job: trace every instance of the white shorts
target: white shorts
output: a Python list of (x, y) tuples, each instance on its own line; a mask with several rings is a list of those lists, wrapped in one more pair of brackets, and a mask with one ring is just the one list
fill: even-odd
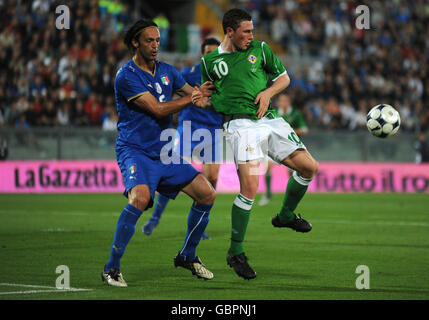
[(306, 149), (306, 147), (288, 123), (281, 117), (273, 119), (265, 117), (259, 120), (243, 119), (235, 119), (223, 124), (225, 136), (233, 151), (235, 164), (248, 161), (266, 159), (267, 156), (276, 162), (280, 163), (297, 149)]

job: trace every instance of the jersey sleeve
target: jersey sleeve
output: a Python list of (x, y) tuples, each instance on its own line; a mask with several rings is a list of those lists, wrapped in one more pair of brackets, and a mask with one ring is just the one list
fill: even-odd
[(128, 102), (140, 96), (149, 91), (145, 84), (141, 80), (135, 73), (131, 71), (126, 71), (126, 69), (119, 73), (115, 81), (115, 86), (118, 93), (122, 95)]
[(202, 57), (200, 62), (201, 78), (201, 84), (205, 83), (207, 81), (214, 81), (208, 73), (207, 63), (204, 57)]
[(261, 42), (263, 59), (264, 59), (264, 66), (263, 66), (266, 71), (271, 77), (272, 81), (274, 81), (280, 76), (284, 74), (287, 74), (287, 72), (281, 61), (276, 57), (269, 46), (269, 45), (264, 42)]
[(178, 90), (183, 88), (186, 84), (187, 83), (181, 73), (179, 73), (177, 69), (171, 66), (170, 71), (173, 81), (173, 90)]

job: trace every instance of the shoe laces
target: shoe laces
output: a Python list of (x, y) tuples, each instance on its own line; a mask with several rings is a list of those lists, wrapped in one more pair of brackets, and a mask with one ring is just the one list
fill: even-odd
[(118, 269), (111, 269), (108, 273), (112, 279), (117, 280), (119, 279), (120, 275), (120, 270)]
[(303, 220), (303, 217), (302, 219), (301, 214), (296, 214), (296, 220)]

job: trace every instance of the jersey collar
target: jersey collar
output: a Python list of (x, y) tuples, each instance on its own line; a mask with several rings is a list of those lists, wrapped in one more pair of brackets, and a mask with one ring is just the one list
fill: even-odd
[(157, 66), (159, 62), (158, 60), (155, 60), (155, 66), (154, 71), (153, 73), (149, 71), (145, 70), (138, 66), (136, 62), (135, 63), (134, 58), (131, 59), (131, 60), (134, 65), (139, 69), (144, 72), (150, 74), (153, 78), (155, 75), (157, 70)]

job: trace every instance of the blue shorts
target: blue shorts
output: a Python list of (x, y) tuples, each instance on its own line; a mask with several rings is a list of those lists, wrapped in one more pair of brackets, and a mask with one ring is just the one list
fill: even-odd
[[(174, 145), (174, 151), (187, 159), (197, 160), (203, 163), (221, 163), (221, 143), (222, 139), (221, 132), (222, 131), (220, 127), (207, 126), (194, 121), (184, 121), (178, 125), (176, 129), (176, 135)], [(188, 133), (188, 136), (184, 138), (184, 131)]]
[(193, 166), (184, 160), (179, 164), (172, 163), (167, 165), (163, 163), (158, 159), (153, 159), (149, 157), (140, 150), (134, 148), (127, 147), (116, 150), (117, 162), (122, 174), (125, 188), (124, 195), (128, 198), (128, 193), (135, 185), (148, 185), (151, 198), (146, 209), (152, 208), (156, 191), (165, 196), (174, 199), (180, 191), (194, 179), (199, 173)]

